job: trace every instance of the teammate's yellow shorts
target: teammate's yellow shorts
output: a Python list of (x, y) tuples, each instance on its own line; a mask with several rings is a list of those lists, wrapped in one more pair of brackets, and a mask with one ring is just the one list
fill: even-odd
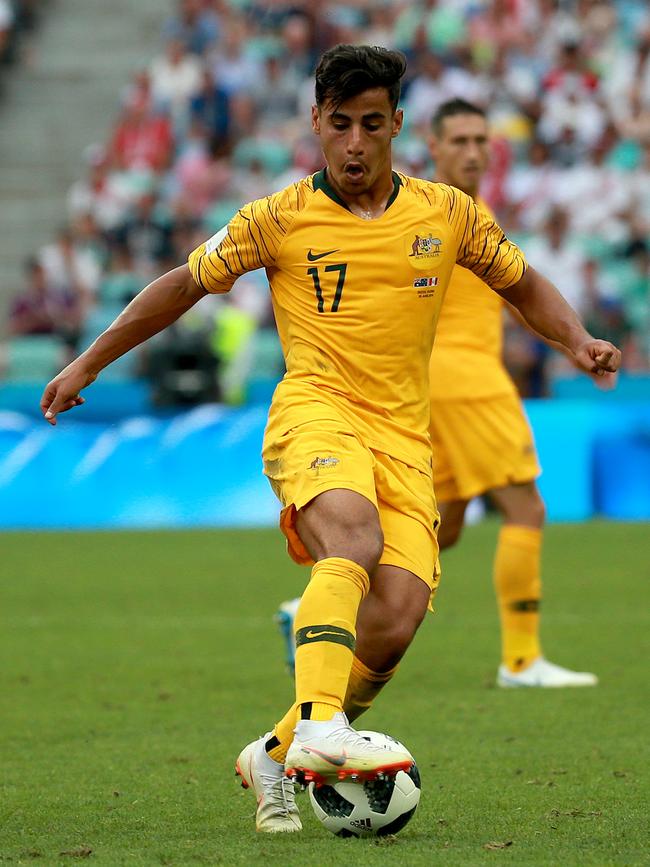
[(540, 471), (532, 433), (519, 398), (514, 394), (478, 400), (454, 400), (433, 402), (431, 410), (431, 435), (433, 451), (434, 486), (438, 503), (454, 500), (468, 500), (489, 490), (511, 484), (527, 482), (536, 478)]
[(264, 471), (283, 507), (279, 525), (287, 539), (289, 555), (299, 564), (310, 565), (314, 562), (299, 537), (295, 527), (296, 512), (321, 493), (334, 489), (345, 489), (357, 492), (372, 502), (377, 509), (384, 538), (384, 550), (379, 563), (400, 567), (414, 573), (435, 592), (439, 580), (438, 547), (436, 532), (439, 520), (431, 476), (392, 457), (365, 447), (354, 434), (342, 432), (335, 421), (319, 421), (300, 424), (264, 447)]

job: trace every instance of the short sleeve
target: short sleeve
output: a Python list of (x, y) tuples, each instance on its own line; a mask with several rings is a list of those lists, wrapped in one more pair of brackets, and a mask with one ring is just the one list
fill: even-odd
[(519, 281), (525, 272), (527, 265), (523, 252), (514, 244), (510, 242), (502, 230), (489, 215), (479, 208), (470, 196), (452, 187), (446, 187), (445, 192), (448, 198), (448, 208), (449, 220), (457, 239), (457, 263), (469, 269), (493, 289), (498, 290), (505, 289)]
[(272, 265), (283, 237), (273, 217), (273, 195), (250, 203), (239, 210), (228, 224), (190, 254), (188, 261), (195, 282), (207, 292), (221, 293), (230, 291), (236, 279), (247, 272)]

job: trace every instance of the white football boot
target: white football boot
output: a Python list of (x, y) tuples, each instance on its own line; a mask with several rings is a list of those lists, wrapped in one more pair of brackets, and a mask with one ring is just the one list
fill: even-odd
[(298, 722), (295, 731), (295, 736), (286, 758), (286, 774), (302, 785), (313, 782), (318, 786), (337, 779), (363, 782), (394, 776), (401, 770), (408, 771), (413, 764), (413, 757), (398, 742), (372, 743), (349, 726), (345, 713), (336, 713), (331, 721), (323, 722), (304, 720)]
[(257, 799), (256, 827), (258, 832), (273, 833), (301, 831), (302, 827), (298, 809), (295, 803), (294, 784), (285, 774), (284, 766), (272, 760), (266, 752), (264, 745), (273, 733), (269, 733), (244, 747), (236, 762), (235, 772), (241, 779), (242, 788), (251, 788)]
[(503, 664), (499, 667), (497, 678), (497, 685), (506, 688), (528, 687), (549, 688), (582, 687), (598, 685), (598, 678), (594, 673), (573, 671), (552, 663), (540, 656), (526, 668), (520, 672), (515, 673), (511, 671)]

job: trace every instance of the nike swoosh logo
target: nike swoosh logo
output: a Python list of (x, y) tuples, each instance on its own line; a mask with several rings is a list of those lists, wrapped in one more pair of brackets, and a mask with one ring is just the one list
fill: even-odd
[(340, 633), (324, 630), (326, 631), (314, 632), (310, 629), (305, 635), (306, 638), (309, 639), (317, 638), (326, 635), (332, 635), (339, 636)]
[(340, 755), (336, 756), (331, 755), (311, 747), (307, 747), (308, 751), (319, 756), (329, 763), (335, 766), (342, 767), (346, 762), (348, 757), (345, 751)]
[(338, 249), (336, 249), (319, 254), (313, 254), (310, 248), (307, 257), (308, 261), (312, 262), (317, 261), (321, 259), (334, 253), (338, 252)]

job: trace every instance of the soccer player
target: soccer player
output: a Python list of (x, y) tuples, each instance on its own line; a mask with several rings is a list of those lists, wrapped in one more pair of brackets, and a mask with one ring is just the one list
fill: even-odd
[[(433, 492), (429, 427), (428, 369), (439, 308), (455, 262), (467, 266), (516, 307), (535, 330), (563, 344), (585, 370), (616, 370), (621, 358), (617, 348), (588, 334), (556, 288), (526, 264), (522, 254), (466, 194), (447, 186), (400, 176), (392, 171), (391, 143), (402, 127), (402, 113), (397, 107), (405, 60), (400, 53), (381, 48), (340, 45), (324, 53), (316, 72), (316, 104), (312, 109), (312, 127), (320, 139), (328, 168), (270, 196), (245, 205), (229, 224), (191, 254), (188, 263), (159, 277), (145, 288), (97, 341), (47, 386), (40, 405), (48, 422), (84, 401), (80, 394), (112, 360), (170, 324), (208, 292), (229, 292), (238, 275), (265, 266), (288, 371), (274, 393), (263, 445), (264, 470), (282, 504), (281, 523), (293, 559), (314, 566), (296, 616), (295, 703), (270, 733), (248, 745), (237, 759), (237, 770), (257, 796), (257, 828), (264, 832), (297, 831), (301, 827), (290, 778), (321, 780), (336, 776), (367, 779), (410, 766), (411, 758), (397, 746), (379, 747), (360, 737), (349, 725), (342, 709), (347, 689), (364, 676), (387, 681), (421, 623), (438, 580), (436, 527), (438, 519)], [(357, 611), (365, 596), (365, 616), (357, 626)]]
[[(502, 640), (502, 661), (496, 677), (499, 687), (564, 687), (596, 685), (595, 674), (572, 671), (547, 661), (542, 654), (539, 635), (541, 585), (540, 578), (540, 557), (545, 508), (535, 481), (539, 471), (533, 438), (514, 384), (501, 359), (503, 300), (469, 269), (455, 265), (439, 317), (430, 368), (431, 418), (430, 432), (434, 451), (434, 488), (441, 519), (437, 535), (440, 551), (455, 544), (461, 536), (466, 508), (473, 497), (488, 493), (503, 517), (494, 566), (494, 582), (499, 605)], [(433, 117), (430, 150), (436, 166), (436, 180), (453, 186), (468, 194), (484, 214), (492, 216), (486, 203), (479, 197), (479, 187), (489, 162), (489, 134), (485, 111), (461, 98), (442, 103)], [(282, 603), (277, 618), (287, 644), (287, 662), (292, 669), (295, 655), (293, 621), (299, 599)], [(364, 709), (364, 695), (350, 696), (344, 709), (352, 720)], [(364, 616), (365, 602), (361, 605), (360, 618)]]
[[(461, 265), (455, 266), (438, 323), (430, 370), (431, 432), (434, 460), (434, 486), (441, 518), (438, 540), (441, 550), (454, 545), (461, 535), (466, 508), (473, 497), (488, 494), (503, 518), (494, 563), (494, 580), (501, 623), (502, 661), (496, 676), (499, 687), (571, 687), (596, 685), (596, 675), (572, 671), (545, 660), (539, 639), (540, 558), (545, 508), (535, 481), (539, 471), (533, 438), (515, 387), (501, 360), (503, 301), (475, 274)], [(457, 187), (472, 198), (481, 212), (491, 217), (488, 207), (479, 197), (479, 186), (489, 160), (489, 136), (485, 112), (460, 98), (441, 104), (433, 119), (430, 146), (437, 181)]]

